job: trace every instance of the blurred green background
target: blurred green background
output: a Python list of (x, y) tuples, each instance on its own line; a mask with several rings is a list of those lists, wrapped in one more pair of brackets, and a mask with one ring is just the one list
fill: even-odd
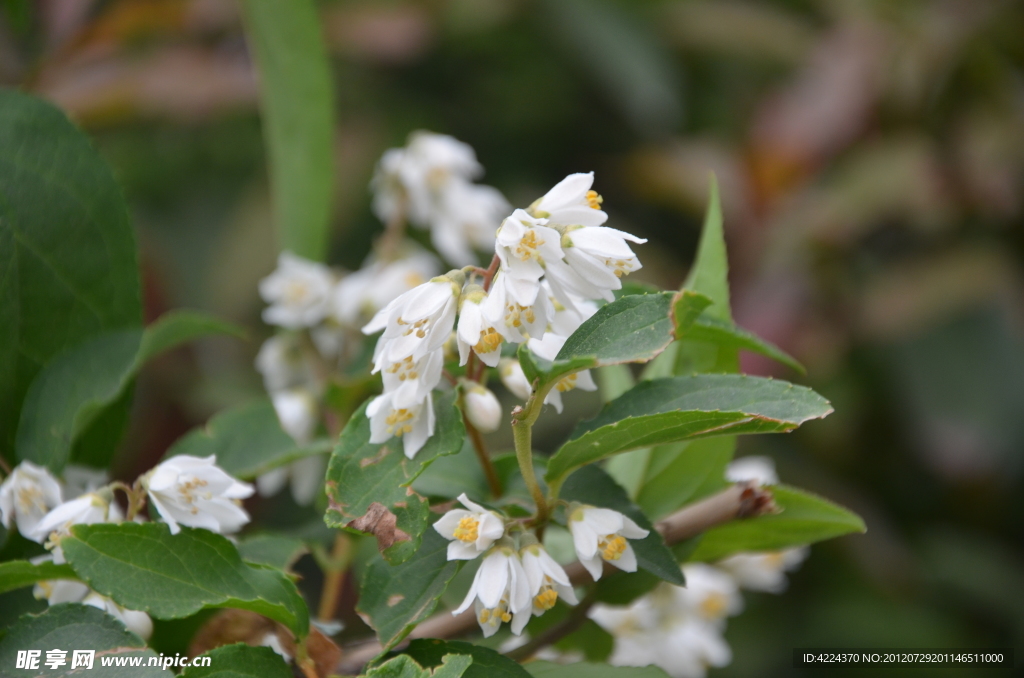
[[(718, 676), (790, 675), (793, 646), (1024, 646), (1024, 217), (1024, 3), (999, 0), (729, 0), (369, 0), (320, 2), (336, 91), (336, 180), (330, 264), (356, 269), (382, 226), (370, 212), (369, 180), (379, 154), (421, 128), (452, 135), (473, 145), (492, 183), (516, 205), (527, 205), (568, 172), (594, 170), (612, 225), (651, 239), (637, 251), (645, 265), (638, 278), (670, 289), (681, 284), (693, 255), (711, 170), (722, 184), (736, 321), (793, 354), (809, 368), (805, 382), (833, 401), (836, 414), (784, 438), (741, 438), (739, 453), (772, 455), (784, 481), (820, 492), (862, 514), (870, 531), (817, 546), (784, 595), (747, 594), (748, 610), (730, 621), (727, 635), (736, 657)], [(125, 477), (149, 467), (177, 437), (218, 410), (263, 392), (252, 358), (269, 329), (261, 324), (256, 282), (273, 269), (276, 253), (254, 76), (235, 0), (3, 0), (0, 15), (0, 84), (18, 86), (58, 104), (91, 134), (124, 186), (139, 235), (148, 320), (177, 306), (207, 310), (250, 327), (252, 342), (209, 341), (166, 355), (140, 376), (133, 422), (117, 464)], [(597, 409), (597, 397), (574, 393), (567, 414), (542, 418), (540, 447), (551, 449), (577, 418)], [(765, 360), (744, 356), (744, 371), (801, 379)], [(496, 450), (510, 434), (495, 434)]]

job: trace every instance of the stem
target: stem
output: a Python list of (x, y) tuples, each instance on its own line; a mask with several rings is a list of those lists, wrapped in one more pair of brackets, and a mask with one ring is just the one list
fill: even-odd
[(537, 514), (533, 524), (543, 526), (550, 517), (550, 507), (537, 481), (533, 463), (532, 446), (532, 427), (539, 416), (545, 398), (553, 383), (539, 389), (536, 388), (524, 407), (513, 410), (513, 419), (512, 424), (516, 454), (521, 473), (537, 507)]
[(466, 416), (464, 411), (463, 415), (465, 427), (486, 477), (491, 494), (494, 499), (500, 498), (503, 493), (503, 489), (495, 468), (486, 448), (485, 443), (481, 434), (472, 424)]
[(560, 623), (546, 630), (525, 644), (506, 653), (508, 657), (517, 661), (528, 659), (541, 649), (557, 642), (580, 628), (588, 618), (587, 613), (597, 600), (593, 590), (577, 606), (572, 609), (567, 617)]
[(500, 260), (497, 254), (495, 254), (488, 268), (483, 272), (483, 287), (485, 292), (489, 290), (491, 284), (500, 264)]
[(12, 472), (12, 468), (6, 460), (6, 459), (0, 456), (0, 467), (6, 476), (9, 476)]
[(337, 533), (330, 559), (329, 568), (325, 568), (324, 574), (325, 578), (318, 610), (318, 618), (322, 621), (330, 621), (336, 618), (339, 595), (347, 573), (349, 549), (349, 537), (343, 533)]
[(405, 206), (403, 202), (392, 217), (385, 226), (385, 230), (376, 243), (379, 256), (382, 261), (389, 261), (393, 259), (397, 256), (404, 234), (406, 222)]

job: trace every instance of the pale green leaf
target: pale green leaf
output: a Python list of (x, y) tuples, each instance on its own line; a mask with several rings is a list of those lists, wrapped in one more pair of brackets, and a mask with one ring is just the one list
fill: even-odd
[(685, 339), (709, 343), (721, 348), (747, 350), (770, 358), (786, 365), (803, 374), (805, 370), (802, 365), (791, 356), (776, 346), (737, 326), (728, 321), (721, 320), (712, 316), (704, 315), (693, 322), (684, 332), (681, 336)]
[(434, 671), (424, 668), (410, 656), (402, 654), (370, 670), (363, 678), (460, 678), (474, 661), (470, 655), (444, 655), (443, 664)]
[(174, 310), (163, 315), (146, 328), (137, 360), (139, 365), (160, 354), (177, 346), (202, 337), (220, 335), (229, 335), (243, 340), (246, 336), (245, 330), (237, 325), (199, 311), (189, 310)]
[(705, 532), (693, 554), (688, 559), (695, 561), (715, 561), (737, 552), (778, 550), (816, 542), (855, 532), (866, 532), (866, 526), (860, 517), (848, 510), (814, 494), (786, 486), (778, 485), (771, 488), (776, 503), (782, 511), (751, 519), (733, 521)]
[[(143, 640), (125, 629), (123, 623), (99, 609), (91, 606), (76, 604), (59, 604), (49, 608), (40, 615), (25, 615), (9, 630), (0, 643), (0, 673), (5, 676), (30, 675), (28, 671), (14, 669), (19, 650), (41, 650), (39, 667), (34, 675), (57, 678), (86, 677), (92, 678), (167, 678), (168, 673), (158, 666), (148, 666), (149, 659), (158, 657), (154, 651), (147, 648)], [(71, 668), (73, 652), (75, 650), (96, 650), (92, 669)], [(45, 666), (46, 652), (54, 649), (67, 650), (66, 664), (56, 669)], [(140, 666), (102, 667), (101, 656), (130, 662), (132, 658), (139, 658)]]
[(673, 322), (673, 334), (677, 339), (683, 336), (702, 313), (712, 302), (710, 298), (692, 290), (682, 289), (673, 296), (671, 306), (671, 315)]
[(398, 565), (391, 565), (382, 559), (374, 559), (365, 570), (357, 609), (376, 632), (385, 650), (395, 646), (417, 625), (433, 613), (441, 596), (462, 565), (462, 561), (448, 561), (447, 556), (448, 541), (429, 528), (424, 535), (421, 548), (408, 560)]
[(463, 674), (463, 678), (529, 678), (529, 674), (515, 661), (489, 648), (462, 641), (447, 641), (432, 639), (418, 639), (412, 641), (404, 652), (426, 667), (439, 666), (445, 656), (453, 654), (472, 656), (473, 662)]
[(563, 478), (575, 468), (624, 451), (676, 441), (730, 434), (776, 432), (789, 432), (808, 420), (824, 417), (832, 411), (828, 401), (808, 388), (776, 380), (732, 374), (704, 374), (642, 382), (624, 395), (604, 407), (598, 416), (577, 426), (570, 438), (550, 459), (546, 477), (550, 481)]
[(180, 678), (292, 678), (293, 674), (291, 669), (281, 656), (268, 647), (255, 647), (242, 643), (222, 646), (201, 655), (210, 658), (210, 666), (189, 666), (179, 674)]
[[(734, 455), (736, 440), (734, 436), (720, 436), (659, 446), (652, 450), (649, 465), (649, 471), (636, 500), (642, 509), (655, 520), (659, 519), (688, 503), (711, 494), (726, 487), (725, 470)], [(618, 459), (631, 453), (612, 458)]]
[(542, 661), (534, 661), (524, 666), (533, 678), (668, 678), (668, 674), (656, 666), (638, 667), (616, 667), (604, 664), (582, 662), (568, 665)]
[(333, 99), (329, 64), (316, 4), (313, 0), (243, 0), (242, 5), (249, 45), (259, 69), (264, 137), (268, 153), (274, 216), (282, 248), (309, 259), (321, 261), (326, 256), (333, 187)]
[[(412, 460), (405, 457), (401, 437), (395, 437), (382, 444), (370, 444), (370, 424), (365, 414), (366, 402), (349, 420), (332, 455), (327, 474), (327, 489), (330, 504), (325, 519), (329, 526), (357, 532), (374, 532), (386, 558), (394, 564), (405, 560), (415, 552), (428, 522), (428, 508), (425, 500), (409, 488), (419, 474), (438, 457), (454, 454), (461, 450), (466, 435), (461, 413), (456, 405), (457, 391), (444, 393), (434, 392), (435, 432)], [(352, 522), (364, 517), (372, 518), (372, 504), (378, 504), (396, 517), (396, 524), (389, 526), (386, 520), (373, 520), (373, 525), (353, 526)]]
[(56, 356), (91, 337), (110, 330), (138, 327), (142, 324), (140, 290), (135, 241), (123, 196), (110, 170), (88, 140), (55, 106), (11, 89), (0, 89), (0, 228), (0, 456), (11, 458), (23, 400), (37, 372)]
[(712, 173), (709, 183), (709, 196), (707, 209), (695, 261), (683, 285), (683, 289), (690, 290), (702, 294), (712, 301), (712, 306), (708, 309), (707, 314), (720, 320), (732, 322), (728, 277), (728, 260), (724, 232), (723, 217), (717, 179)]
[(129, 609), (145, 611), (156, 619), (179, 619), (209, 607), (246, 609), (279, 621), (301, 638), (308, 634), (308, 610), (293, 582), (278, 569), (244, 562), (233, 544), (224, 537), (207, 530), (184, 528), (176, 535), (171, 535), (167, 525), (160, 523), (107, 523), (73, 526), (71, 536), (63, 538), (61, 545), (66, 559), (83, 581), (95, 590)]
[(299, 445), (282, 429), (272, 404), (268, 399), (261, 399), (222, 411), (210, 419), (204, 427), (192, 430), (172, 445), (165, 454), (165, 458), (183, 454), (201, 457), (215, 455), (219, 466), (232, 475), (247, 480), (252, 479), (273, 469), (304, 457), (329, 451), (330, 443), (326, 440), (318, 440), (305, 445)]
[(655, 531), (649, 519), (628, 497), (625, 491), (601, 469), (596, 466), (591, 465), (579, 469), (567, 478), (561, 490), (561, 498), (567, 500), (615, 510), (629, 517), (642, 528), (648, 530), (649, 534), (644, 539), (630, 540), (640, 568), (676, 585), (682, 586), (685, 582), (678, 563), (659, 533)]
[(247, 536), (238, 540), (237, 548), (243, 560), (248, 562), (266, 565), (284, 570), (288, 568), (299, 558), (307, 552), (306, 545), (302, 540), (279, 534), (266, 533)]
[(35, 564), (25, 560), (13, 560), (0, 563), (0, 593), (32, 585), (39, 581), (63, 579), (77, 580), (77, 576), (69, 565), (58, 565), (51, 562), (46, 562)]

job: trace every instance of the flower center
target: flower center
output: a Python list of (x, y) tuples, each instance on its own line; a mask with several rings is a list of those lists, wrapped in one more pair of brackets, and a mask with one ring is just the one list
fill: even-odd
[(621, 260), (606, 259), (604, 263), (608, 267), (612, 269), (616, 277), (622, 277), (623, 275), (627, 275), (634, 269), (634, 264), (632, 260)]
[(409, 356), (400, 361), (392, 363), (386, 370), (389, 373), (396, 374), (400, 381), (413, 380), (418, 379), (418, 372), (411, 356)]
[(403, 336), (407, 336), (415, 331), (417, 338), (424, 338), (428, 330), (429, 330), (430, 318), (424, 318), (411, 323), (410, 323), (399, 317), (396, 323), (401, 326), (408, 326), (406, 330), (404, 331)]
[(402, 409), (392, 410), (386, 419), (387, 431), (392, 434), (399, 437), (412, 431), (412, 424), (408, 423), (414, 418), (414, 413), (407, 409), (403, 408)]
[(534, 599), (534, 605), (543, 610), (549, 610), (556, 604), (558, 597), (557, 592), (549, 586), (545, 585)]
[(561, 379), (557, 382), (556, 387), (559, 392), (566, 392), (576, 388), (577, 374), (573, 373)]
[(588, 190), (585, 196), (585, 199), (589, 207), (600, 210), (603, 202), (603, 197), (593, 190)]
[(502, 336), (496, 331), (494, 327), (489, 327), (481, 333), (480, 341), (474, 347), (475, 352), (479, 354), (492, 352), (498, 348), (502, 342)]
[(478, 620), (481, 625), (490, 623), (497, 624), (503, 622), (507, 623), (511, 621), (512, 617), (508, 610), (508, 601), (503, 598), (495, 608), (485, 608), (481, 610), (478, 616)]
[(534, 324), (536, 321), (536, 316), (532, 306), (523, 306), (514, 302), (506, 305), (505, 320), (506, 325), (518, 328), (522, 326), (524, 320), (529, 324)]
[(291, 305), (298, 305), (304, 302), (309, 295), (310, 287), (305, 281), (297, 280), (291, 280), (286, 285), (284, 292), (284, 298), (287, 303)]
[(609, 561), (614, 561), (620, 559), (627, 546), (625, 538), (620, 535), (610, 534), (599, 540), (598, 546), (603, 559)]
[(538, 239), (536, 231), (531, 229), (524, 234), (516, 248), (515, 253), (521, 261), (526, 261), (532, 258), (541, 259), (537, 250), (546, 241)]
[(35, 512), (46, 513), (46, 504), (44, 495), (40, 487), (34, 484), (19, 487), (17, 493), (18, 512), (27, 514)]
[(466, 516), (460, 520), (458, 525), (454, 532), (454, 536), (461, 541), (468, 543), (476, 541), (478, 537), (479, 520), (471, 516)]
[(212, 499), (212, 493), (208, 492), (198, 493), (199, 489), (208, 485), (208, 481), (194, 477), (181, 483), (178, 490), (181, 497), (187, 504), (191, 505), (190, 512), (195, 516), (198, 512), (198, 508), (194, 505), (198, 495), (201, 498), (208, 500)]
[(706, 618), (713, 619), (721, 617), (725, 612), (727, 608), (727, 599), (723, 594), (715, 592), (707, 595), (702, 601), (700, 605), (700, 611)]

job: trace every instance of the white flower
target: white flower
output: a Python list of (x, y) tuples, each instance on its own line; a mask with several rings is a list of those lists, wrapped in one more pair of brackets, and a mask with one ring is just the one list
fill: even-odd
[(76, 464), (70, 464), (65, 467), (63, 472), (64, 490), (64, 496), (68, 499), (76, 498), (84, 494), (95, 491), (107, 485), (110, 481), (109, 473), (104, 469), (96, 469)]
[[(33, 591), (34, 597), (38, 599), (46, 599), (49, 605), (56, 605), (62, 603), (74, 603), (81, 602), (90, 591), (87, 585), (78, 581), (70, 580), (47, 580), (37, 582)], [(66, 562), (60, 547), (52, 544), (52, 552), (30, 559), (33, 564), (39, 564), (45, 562), (52, 562), (59, 565)]]
[(762, 553), (738, 553), (715, 564), (734, 578), (742, 588), (779, 594), (784, 591), (788, 583), (785, 573), (797, 568), (809, 554), (808, 547), (798, 547), (785, 550)]
[(509, 358), (501, 360), (499, 366), (499, 374), (503, 384), (508, 390), (521, 400), (528, 400), (532, 392), (532, 387), (523, 370), (518, 360)]
[(318, 420), (319, 410), (317, 400), (307, 389), (299, 388), (293, 388), (286, 390), (271, 392), (270, 397), (279, 421), (283, 430), (300, 445), (306, 444), (312, 439)]
[[(545, 399), (545, 403), (553, 405), (560, 414), (563, 409), (561, 394), (576, 388), (587, 391), (594, 391), (598, 388), (588, 369), (563, 376), (550, 391)], [(529, 339), (528, 346), (532, 352), (538, 356), (547, 360), (554, 360), (568, 338), (548, 331), (541, 339)]]
[(149, 616), (144, 612), (125, 609), (112, 600), (93, 591), (86, 596), (82, 603), (102, 610), (122, 622), (128, 630), (144, 640), (149, 638), (153, 630), (153, 625)]
[(682, 568), (686, 581), (686, 587), (678, 590), (681, 605), (696, 617), (710, 623), (721, 623), (726, 617), (738, 614), (743, 608), (743, 601), (737, 582), (726, 573), (712, 566), (701, 563), (688, 563)]
[(573, 537), (577, 557), (596, 581), (600, 579), (603, 567), (602, 560), (626, 572), (634, 572), (637, 568), (636, 556), (627, 539), (643, 539), (649, 534), (648, 530), (641, 528), (631, 519), (619, 512), (609, 509), (590, 506), (579, 506), (571, 511), (569, 518), (569, 527)]
[(621, 277), (641, 268), (641, 264), (625, 241), (644, 244), (646, 240), (625, 232), (606, 227), (597, 226), (568, 229), (561, 242), (567, 263), (578, 276), (595, 288), (603, 291), (602, 296), (608, 301), (613, 301), (614, 297), (610, 290), (621, 289)]
[(593, 172), (571, 174), (557, 184), (542, 197), (533, 203), (528, 210), (531, 215), (545, 219), (552, 225), (562, 225), (599, 226), (607, 220), (607, 214), (601, 209), (602, 197), (591, 189), (594, 179)]
[(297, 460), (289, 464), (274, 469), (259, 476), (256, 480), (256, 485), (259, 495), (263, 497), (269, 497), (277, 494), (286, 484), (290, 485), (291, 494), (297, 504), (301, 506), (311, 504), (316, 497), (317, 493), (324, 484), (327, 459), (323, 454), (315, 454)]
[(484, 315), (482, 305), (488, 297), (481, 287), (474, 285), (466, 287), (460, 301), (460, 312), (457, 329), (457, 342), (460, 358), (460, 365), (465, 365), (471, 349), (488, 367), (495, 367), (500, 359), (502, 345), (504, 338), (491, 320)]
[(250, 520), (249, 515), (240, 505), (240, 500), (251, 496), (255, 490), (251, 485), (239, 481), (215, 465), (215, 456), (201, 458), (188, 455), (178, 455), (159, 464), (142, 479), (150, 500), (159, 512), (162, 520), (168, 523), (172, 535), (180, 531), (180, 525), (203, 528), (220, 533), (234, 533)]
[(437, 349), (416, 360), (411, 356), (407, 356), (403, 359), (390, 364), (382, 371), (384, 391), (392, 395), (393, 408), (408, 408), (422, 402), (438, 384), (441, 378), (444, 360), (443, 349)]
[(493, 547), (483, 559), (468, 593), (461, 606), (452, 613), (457, 616), (474, 604), (478, 623), (486, 638), (496, 633), (502, 622), (511, 622), (511, 629), (514, 634), (519, 635), (531, 616), (532, 607), (528, 580), (518, 554), (509, 546)]
[(403, 257), (390, 261), (379, 261), (371, 254), (363, 264), (362, 268), (342, 278), (337, 285), (333, 298), (331, 315), (342, 325), (350, 327), (359, 327), (374, 316), (378, 311), (402, 294), (428, 281), (440, 273), (440, 264), (434, 256), (419, 249), (410, 249)]
[(266, 323), (292, 329), (311, 327), (322, 321), (327, 313), (334, 284), (333, 276), (329, 268), (321, 264), (301, 258), (289, 252), (282, 252), (279, 256), (277, 269), (259, 283), (260, 295), (270, 306), (263, 311), (263, 318)]
[(480, 305), (483, 320), (482, 324), (495, 329), (507, 341), (513, 343), (521, 343), (532, 337), (538, 338), (543, 336), (550, 321), (554, 314), (554, 308), (544, 286), (538, 283), (531, 282), (527, 283), (534, 288), (532, 296), (528, 301), (516, 296), (515, 289), (522, 287), (523, 281), (510, 276), (506, 271), (499, 271), (493, 281), (487, 297)]
[(442, 347), (452, 333), (457, 310), (457, 302), (461, 292), (461, 286), (445, 275), (402, 294), (378, 312), (362, 330), (366, 335), (385, 329), (378, 343), (374, 353), (375, 371), (409, 357), (416, 361), (428, 353)]
[(118, 505), (97, 493), (88, 493), (58, 506), (49, 512), (38, 522), (30, 534), (23, 535), (43, 545), (54, 532), (60, 537), (67, 535), (72, 525), (89, 524), (120, 521), (123, 517)]
[(435, 418), (432, 403), (432, 397), (429, 392), (423, 401), (402, 407), (394, 403), (394, 393), (385, 392), (371, 401), (366, 409), (366, 416), (370, 419), (371, 431), (370, 442), (376, 444), (383, 443), (395, 436), (402, 438), (404, 453), (411, 460), (434, 432)]
[(469, 382), (464, 397), (464, 401), (466, 416), (471, 424), (479, 431), (483, 433), (490, 433), (496, 431), (500, 426), (502, 414), (502, 409), (500, 403), (494, 394), (488, 389), (473, 382)]
[(313, 384), (315, 372), (313, 364), (303, 348), (298, 336), (294, 334), (278, 334), (267, 339), (260, 348), (255, 360), (255, 366), (263, 376), (265, 388), (271, 392), (293, 387)]
[(24, 536), (29, 537), (41, 519), (52, 509), (62, 503), (61, 486), (55, 477), (45, 468), (28, 461), (22, 461), (0, 485), (0, 523), (9, 530), (13, 522), (17, 525), (18, 531)]
[(725, 473), (726, 479), (733, 482), (753, 481), (760, 485), (774, 485), (779, 483), (779, 479), (775, 469), (775, 464), (773, 458), (762, 456), (749, 456), (735, 459), (727, 467)]
[(524, 305), (532, 304), (538, 292), (537, 284), (544, 274), (547, 263), (561, 261), (563, 254), (560, 244), (561, 235), (555, 230), (546, 226), (546, 220), (533, 218), (523, 210), (518, 209), (503, 221), (497, 233), (495, 250), (500, 260), (502, 270), (508, 275), (509, 296), (515, 301)]
[(574, 605), (578, 602), (566, 572), (548, 553), (541, 544), (532, 544), (521, 549), (520, 554), (523, 567), (527, 577), (532, 604), (531, 610), (533, 615), (539, 616), (554, 606), (560, 597), (568, 603)]
[(450, 540), (447, 553), (448, 560), (471, 560), (490, 549), (494, 542), (504, 535), (504, 522), (497, 514), (473, 502), (463, 492), (458, 499), (467, 509), (454, 509), (445, 513), (433, 526), (440, 535)]
[(431, 225), (431, 241), (439, 253), (450, 263), (459, 266), (474, 264), (479, 260), (472, 250), (493, 251), (496, 231), (503, 215), (507, 214), (510, 206), (502, 194), (493, 187), (473, 184), (460, 178), (453, 178), (442, 192)]

